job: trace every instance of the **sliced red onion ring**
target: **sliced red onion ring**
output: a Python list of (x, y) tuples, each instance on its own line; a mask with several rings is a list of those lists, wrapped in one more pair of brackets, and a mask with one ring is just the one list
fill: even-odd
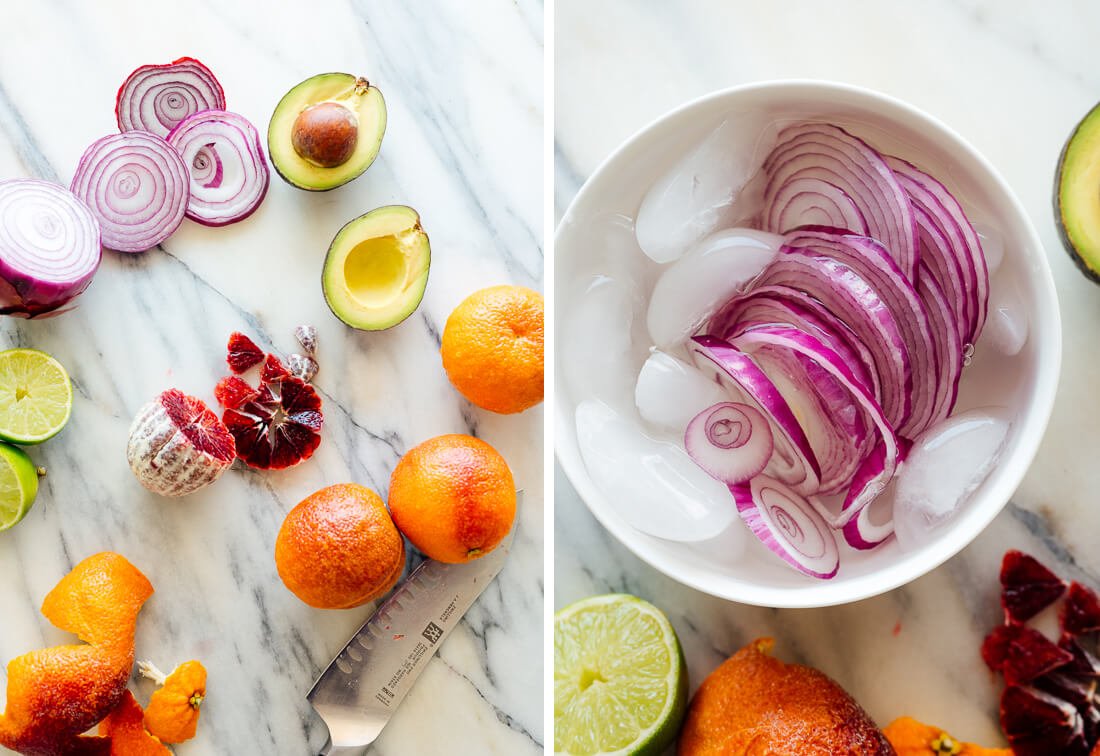
[(927, 315), (915, 288), (898, 267), (884, 246), (873, 238), (848, 233), (842, 230), (811, 227), (791, 232), (787, 237), (787, 245), (808, 249), (844, 263), (850, 267), (874, 288), (880, 299), (890, 308), (906, 346), (911, 361), (913, 380), (911, 413), (904, 423), (896, 427), (897, 433), (911, 437), (917, 435), (930, 424), (937, 392), (938, 367)]
[(730, 486), (739, 513), (748, 527), (767, 548), (800, 572), (819, 579), (829, 579), (835, 576), (839, 568), (839, 552), (834, 534), (812, 505), (796, 491), (779, 481), (764, 475), (756, 475), (749, 484)]
[(264, 198), (269, 184), (269, 172), (258, 132), (251, 122), (239, 114), (215, 110), (207, 110), (190, 116), (176, 126), (168, 136), (168, 143), (179, 152), (190, 173), (190, 199), (186, 215), (196, 221), (207, 226), (223, 226), (245, 219), (256, 210)]
[(182, 222), (189, 198), (189, 175), (181, 157), (164, 139), (146, 132), (133, 131), (100, 138), (88, 148), (80, 159), (71, 186), (73, 193), (91, 208), (102, 230), (102, 244), (106, 248), (129, 253), (141, 252), (156, 246), (169, 237)]
[(816, 363), (851, 393), (876, 427), (879, 437), (878, 445), (883, 451), (881, 464), (865, 469), (866, 462), (860, 467), (845, 499), (838, 526), (843, 526), (884, 489), (896, 469), (899, 450), (898, 441), (882, 410), (837, 354), (812, 335), (786, 326), (762, 326), (745, 332), (734, 340), (733, 347), (754, 354), (776, 350), (797, 353)]
[[(910, 199), (880, 154), (861, 140), (838, 127), (829, 124), (808, 122), (789, 127), (780, 134), (778, 144), (765, 160), (763, 167), (767, 180), (763, 218), (763, 230), (784, 233), (801, 226), (826, 222), (830, 225), (851, 224), (853, 212), (862, 218), (862, 225), (849, 229), (878, 239), (889, 251), (906, 277), (913, 278), (918, 258), (918, 242)], [(786, 185), (799, 181), (799, 192), (784, 191)]]
[(989, 292), (988, 268), (979, 238), (958, 201), (942, 183), (910, 163), (895, 157), (887, 157), (887, 162), (915, 206), (924, 208), (949, 243), (949, 247), (961, 270), (967, 276), (968, 290), (974, 306), (969, 332), (965, 340), (972, 345), (980, 335), (986, 318)]
[(166, 137), (173, 128), (187, 117), (203, 110), (225, 110), (226, 106), (224, 91), (210, 69), (194, 58), (182, 57), (169, 64), (141, 66), (129, 75), (118, 91), (116, 99), (116, 117), (121, 132), (139, 130)]
[(773, 440), (768, 421), (759, 411), (749, 405), (730, 402), (723, 402), (703, 410), (688, 424), (685, 434), (685, 448), (694, 461), (711, 476), (727, 484), (736, 484), (746, 481), (762, 471), (770, 460), (773, 449)]
[(797, 290), (784, 286), (756, 286), (747, 294), (730, 301), (708, 326), (710, 334), (727, 340), (753, 325), (783, 323), (814, 334), (842, 357), (877, 400), (881, 402), (881, 390), (874, 367), (874, 359), (864, 343), (840, 320), (815, 299)]
[(696, 364), (700, 369), (716, 378), (721, 384), (744, 402), (757, 409), (771, 422), (774, 447), (772, 457), (766, 469), (769, 473), (807, 494), (815, 492), (819, 488), (820, 468), (804, 431), (788, 404), (769, 377), (746, 355), (726, 341), (707, 336), (694, 337), (689, 346)]
[(955, 322), (952, 318), (953, 308), (934, 276), (929, 273), (923, 257), (918, 267), (917, 291), (929, 316), (929, 322), (939, 375), (929, 428), (949, 416), (956, 402), (959, 383), (964, 362), (963, 345)]
[(101, 253), (100, 229), (95, 217), (85, 204), (63, 186), (35, 179), (0, 180), (0, 314), (24, 317), (35, 317), (54, 314), (88, 287), (100, 263)]
[[(888, 539), (894, 532), (893, 508), (894, 504), (893, 496), (889, 492), (885, 495), (879, 496), (863, 507), (843, 525), (843, 535), (850, 546), (860, 550), (868, 550), (876, 547)], [(854, 478), (852, 484), (852, 490), (865, 488), (879, 473), (885, 462), (886, 447), (880, 443), (866, 459)], [(902, 438), (898, 438), (898, 463), (902, 462), (912, 445), (912, 441)]]
[(892, 426), (898, 427), (909, 417), (912, 405), (912, 387), (911, 360), (898, 324), (891, 310), (874, 288), (849, 265), (813, 251), (784, 246), (778, 258), (756, 280), (760, 286), (786, 286), (813, 297), (849, 327), (871, 352), (881, 391), (880, 404)]

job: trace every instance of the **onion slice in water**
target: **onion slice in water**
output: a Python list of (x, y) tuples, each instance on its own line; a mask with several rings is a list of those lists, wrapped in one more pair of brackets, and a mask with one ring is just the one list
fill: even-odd
[(101, 237), (98, 222), (88, 207), (66, 188), (52, 183), (35, 179), (0, 180), (0, 314), (24, 317), (35, 317), (52, 314), (85, 290), (90, 283), (101, 261)]
[(178, 153), (161, 137), (143, 131), (133, 131), (100, 138), (89, 147), (79, 161), (71, 186), (73, 193), (88, 205), (99, 222), (104, 247), (122, 252), (137, 253), (154, 247), (169, 237), (182, 222), (189, 198), (189, 177), (187, 169)]
[(834, 533), (807, 499), (783, 483), (765, 475), (757, 475), (748, 483), (730, 487), (740, 516), (749, 528), (766, 547), (800, 572), (819, 579), (832, 579), (839, 569), (839, 552)]
[(716, 379), (743, 402), (759, 410), (772, 424), (773, 449), (774, 453), (766, 469), (769, 473), (807, 494), (815, 492), (819, 488), (820, 468), (804, 431), (788, 404), (771, 379), (745, 354), (726, 341), (708, 336), (693, 337), (690, 347), (694, 361), (699, 368)]
[(120, 131), (145, 131), (164, 137), (178, 124), (190, 115), (205, 110), (225, 110), (226, 102), (223, 89), (209, 68), (194, 58), (182, 57), (169, 64), (141, 66), (129, 75), (118, 91), (116, 99), (116, 116)]
[(773, 440), (768, 421), (757, 409), (745, 404), (723, 402), (703, 410), (687, 426), (684, 442), (687, 452), (700, 467), (714, 478), (728, 484), (742, 483), (763, 471), (771, 457), (773, 449)]
[(258, 132), (251, 122), (239, 114), (224, 111), (208, 110), (191, 115), (174, 128), (166, 141), (180, 153), (190, 173), (190, 199), (186, 215), (196, 221), (207, 226), (223, 226), (243, 220), (256, 210), (265, 196), (269, 182), (269, 172)]

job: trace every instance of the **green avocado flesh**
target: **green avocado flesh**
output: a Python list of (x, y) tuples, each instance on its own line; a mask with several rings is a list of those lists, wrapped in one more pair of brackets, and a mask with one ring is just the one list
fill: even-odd
[(325, 299), (333, 313), (348, 325), (361, 330), (383, 330), (398, 324), (414, 312), (423, 298), (430, 266), (430, 244), (416, 211), (404, 206), (386, 206), (371, 211), (347, 223), (335, 237), (326, 256), (322, 278)]
[(1055, 211), (1060, 234), (1065, 247), (1084, 274), (1100, 284), (1100, 104), (1091, 110), (1076, 127), (1065, 146), (1059, 161), (1055, 187)]
[[(346, 73), (326, 73), (309, 78), (291, 89), (277, 105), (269, 123), (268, 146), (273, 166), (283, 179), (296, 187), (313, 191), (324, 191), (338, 187), (361, 175), (377, 157), (386, 127), (386, 106), (380, 91), (365, 80)], [(330, 150), (329, 154), (339, 154), (342, 162), (327, 167), (299, 153), (299, 146), (310, 141), (301, 139), (300, 119), (318, 106), (332, 110), (332, 106), (340, 106), (349, 121), (357, 126), (353, 144), (349, 141), (347, 150)]]

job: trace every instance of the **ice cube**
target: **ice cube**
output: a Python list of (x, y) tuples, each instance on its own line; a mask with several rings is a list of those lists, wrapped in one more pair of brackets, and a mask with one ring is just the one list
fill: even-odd
[(989, 275), (992, 276), (1000, 267), (1003, 261), (1005, 249), (1004, 238), (1002, 234), (987, 224), (981, 223), (975, 223), (974, 228), (978, 236), (984, 255)]
[(899, 546), (906, 550), (918, 548), (931, 540), (939, 529), (960, 510), (996, 464), (1003, 449), (1011, 423), (1006, 409), (985, 407), (958, 414), (929, 429), (915, 440), (912, 449), (897, 474), (893, 513), (895, 529)]
[(716, 232), (699, 241), (690, 251), (665, 270), (658, 279), (651, 295), (647, 315), (648, 333), (658, 347), (665, 347), (680, 343), (695, 333), (716, 310), (737, 294), (775, 258), (782, 243), (782, 237), (761, 231), (737, 228)]
[(659, 350), (654, 350), (641, 368), (635, 388), (635, 403), (642, 418), (656, 428), (677, 433), (682, 438), (688, 423), (702, 411), (716, 404), (735, 400), (722, 386), (711, 380), (696, 367)]
[(591, 278), (562, 318), (564, 338), (559, 340), (561, 347), (559, 354), (568, 388), (574, 398), (595, 397), (617, 407), (629, 402), (634, 382), (642, 360), (632, 353), (632, 331), (636, 305), (636, 292), (623, 281), (597, 274)]
[(616, 514), (633, 527), (647, 534), (671, 541), (694, 542), (710, 539), (729, 529), (730, 548), (744, 548), (744, 528), (728, 528), (737, 517), (735, 505), (729, 490), (698, 467), (681, 446), (655, 440), (646, 434), (636, 416), (620, 413), (600, 401), (586, 400), (577, 405), (576, 424), (581, 455), (592, 479)]
[(754, 144), (760, 132), (732, 119), (724, 121), (651, 186), (642, 201), (636, 219), (637, 240), (642, 250), (656, 262), (663, 263), (675, 260), (706, 235), (736, 220), (735, 199), (756, 168)]
[(988, 314), (981, 338), (988, 339), (991, 345), (998, 353), (1009, 356), (1018, 354), (1026, 343), (1029, 332), (1029, 322), (1015, 278), (1004, 274), (999, 274), (991, 287)]

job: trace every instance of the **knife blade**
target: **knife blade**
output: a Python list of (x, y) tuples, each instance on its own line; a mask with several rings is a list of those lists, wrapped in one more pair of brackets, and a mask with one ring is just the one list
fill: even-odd
[(307, 699), (328, 727), (329, 737), (320, 755), (343, 753), (345, 749), (360, 749), (376, 739), (439, 647), (484, 590), (501, 570), (509, 553), (517, 526), (514, 522), (512, 530), (494, 550), (482, 557), (463, 564), (447, 564), (426, 558), (386, 599), (321, 674), (307, 695)]

